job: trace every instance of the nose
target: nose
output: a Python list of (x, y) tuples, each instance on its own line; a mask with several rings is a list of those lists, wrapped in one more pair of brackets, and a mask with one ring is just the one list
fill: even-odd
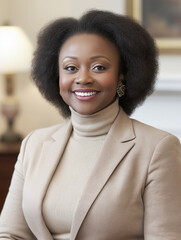
[(83, 70), (79, 71), (79, 72), (76, 78), (76, 84), (89, 84), (93, 82), (93, 79), (90, 75), (89, 71), (87, 70)]

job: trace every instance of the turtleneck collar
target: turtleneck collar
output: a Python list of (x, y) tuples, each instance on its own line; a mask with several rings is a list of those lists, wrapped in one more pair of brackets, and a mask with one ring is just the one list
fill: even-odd
[(112, 104), (100, 111), (90, 115), (86, 115), (80, 114), (75, 111), (70, 107), (69, 106), (71, 113), (71, 119), (73, 127), (73, 132), (75, 136), (82, 137), (95, 137), (102, 136), (107, 134), (109, 130), (119, 111), (119, 107), (118, 100), (117, 98)]

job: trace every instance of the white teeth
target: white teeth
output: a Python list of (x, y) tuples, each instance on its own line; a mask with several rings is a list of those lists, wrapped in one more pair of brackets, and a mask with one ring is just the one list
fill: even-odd
[(96, 92), (75, 92), (76, 95), (81, 96), (91, 96), (96, 94)]

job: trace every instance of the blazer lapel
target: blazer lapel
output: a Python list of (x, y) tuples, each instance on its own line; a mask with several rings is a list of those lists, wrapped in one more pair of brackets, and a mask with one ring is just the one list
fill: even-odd
[[(41, 156), (36, 165), (36, 169), (31, 173), (34, 177), (31, 177), (31, 186), (33, 195), (33, 199), (37, 203), (30, 207), (35, 210), (31, 212), (31, 219), (27, 219), (31, 226), (32, 231), (37, 233), (36, 236), (39, 239), (43, 239), (52, 240), (52, 237), (45, 224), (42, 214), (42, 202), (46, 193), (48, 186), (55, 171), (65, 148), (67, 142), (70, 136), (72, 130), (72, 126), (69, 121), (64, 127), (60, 129), (54, 134), (50, 140), (44, 142), (41, 152)], [(36, 219), (36, 223), (35, 225), (34, 219)], [(32, 218), (33, 212), (34, 216)]]
[(71, 231), (71, 240), (75, 240), (77, 234), (90, 208), (96, 199), (102, 189), (117, 166), (124, 157), (129, 150), (134, 146), (134, 142), (132, 141), (135, 137), (131, 120), (127, 116), (122, 110), (121, 110), (111, 128), (106, 138), (99, 158), (96, 163), (87, 183), (84, 190), (81, 198), (78, 205), (73, 219)]

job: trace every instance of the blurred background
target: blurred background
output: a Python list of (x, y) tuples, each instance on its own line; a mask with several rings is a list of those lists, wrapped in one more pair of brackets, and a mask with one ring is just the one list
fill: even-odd
[[(92, 8), (108, 10), (121, 14), (127, 14), (126, 0), (93, 0), (89, 1), (83, 0), (30, 0), (0, 0), (0, 25), (8, 23), (20, 27), (25, 33), (32, 45), (34, 51), (36, 44), (37, 34), (44, 25), (57, 18), (71, 16), (78, 17), (87, 10)], [(159, 59), (160, 68), (156, 88), (154, 94), (146, 100), (146, 102), (135, 111), (132, 117), (156, 127), (163, 129), (172, 133), (179, 137), (181, 140), (181, 55), (176, 53), (165, 54), (160, 54)], [(55, 108), (46, 101), (40, 94), (32, 82), (30, 75), (30, 69), (25, 70), (27, 71), (19, 72), (13, 75), (14, 81), (14, 94), (18, 103), (18, 112), (14, 124), (14, 129), (24, 137), (31, 131), (37, 128), (45, 127), (62, 122), (63, 119)], [(5, 90), (5, 82), (3, 74), (0, 74), (0, 106), (4, 98)], [(0, 136), (5, 131), (7, 124), (7, 119), (0, 111)]]

